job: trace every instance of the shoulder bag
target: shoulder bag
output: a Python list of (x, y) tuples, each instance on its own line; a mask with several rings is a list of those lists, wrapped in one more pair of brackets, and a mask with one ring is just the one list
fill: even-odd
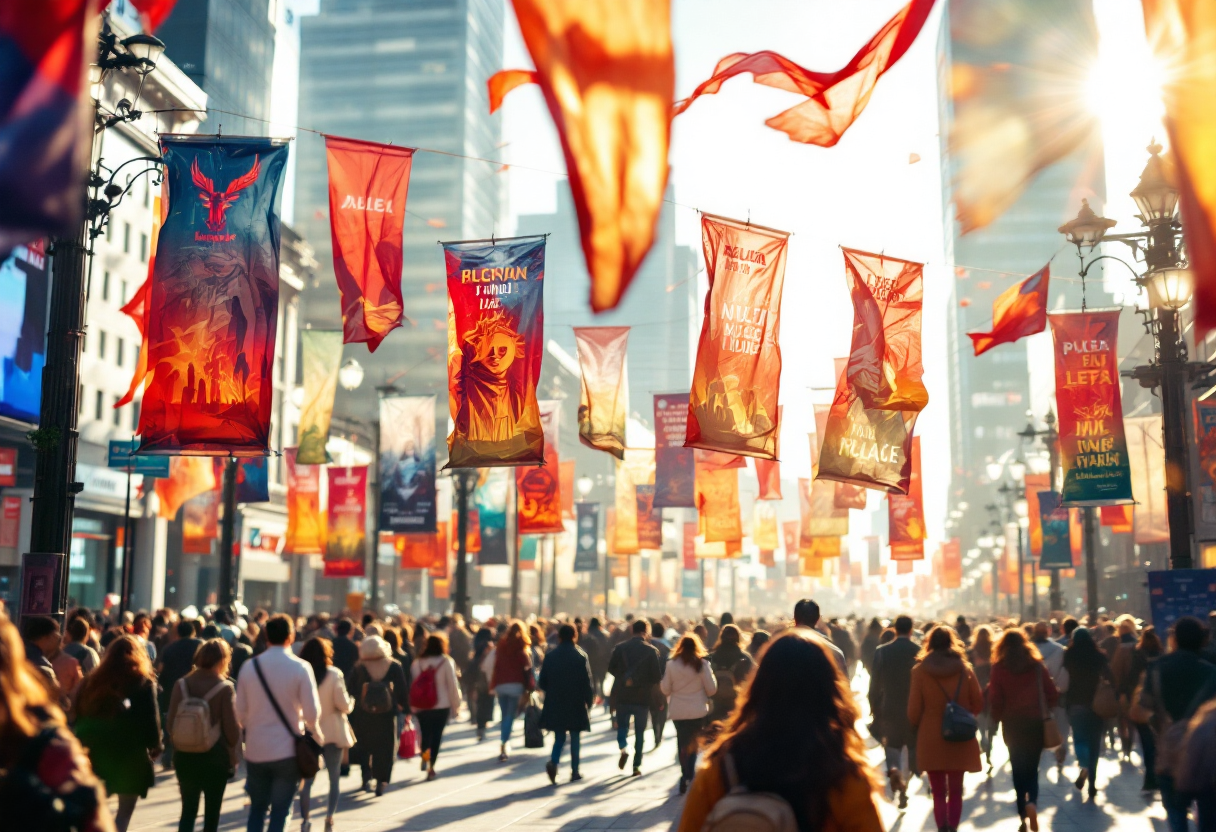
[(952, 699), (939, 680), (935, 678), (935, 681), (947, 699), (941, 720), (941, 737), (948, 742), (967, 742), (975, 739), (978, 729), (978, 720), (974, 714), (958, 702), (962, 686), (967, 674), (965, 667), (960, 673), (959, 681)]
[(1040, 665), (1037, 671), (1038, 694), (1043, 725), (1043, 747), (1048, 750), (1054, 749), (1063, 744), (1063, 737), (1046, 703), (1045, 691), (1042, 676), (1044, 668)]
[(305, 730), (303, 734), (298, 734), (286, 718), (269, 687), (256, 658), (252, 663), (265, 693), (279, 719), (292, 737), (294, 741), (296, 759), (302, 779), (314, 778), (320, 769), (320, 758), (322, 751), (322, 746)]

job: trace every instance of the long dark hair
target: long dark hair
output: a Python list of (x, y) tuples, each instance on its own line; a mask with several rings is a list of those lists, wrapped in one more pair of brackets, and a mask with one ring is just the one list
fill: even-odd
[(1099, 649), (1094, 639), (1092, 631), (1085, 627), (1077, 627), (1073, 632), (1068, 646), (1065, 651), (1064, 661), (1067, 666), (1075, 668), (1094, 667), (1104, 664), (1106, 660), (1104, 655)]
[(777, 793), (792, 804), (800, 830), (820, 828), (828, 814), (828, 794), (848, 776), (871, 776), (864, 745), (854, 726), (860, 716), (850, 691), (834, 660), (814, 637), (798, 629), (790, 629), (769, 641), (750, 684), (740, 693), (740, 701), (707, 753), (708, 759), (720, 761), (726, 754), (732, 755), (740, 781), (753, 791)]
[(333, 647), (327, 639), (319, 637), (314, 637), (307, 640), (301, 649), (299, 658), (311, 666), (317, 686), (321, 685), (327, 673), (328, 666), (332, 665)]
[(737, 626), (733, 624), (726, 624), (720, 628), (717, 642), (714, 646), (715, 651), (722, 649), (723, 647), (732, 645), (737, 648), (741, 645), (741, 633)]
[(77, 711), (82, 716), (113, 716), (117, 714), (121, 702), (126, 698), (133, 687), (154, 681), (152, 667), (145, 647), (133, 635), (123, 635), (114, 639), (107, 648), (100, 663), (86, 678), (78, 696)]
[(1161, 655), (1164, 649), (1161, 641), (1153, 625), (1148, 625), (1142, 631), (1139, 641), (1136, 648), (1149, 657), (1153, 657)]
[(917, 657), (917, 661), (922, 661), (933, 653), (953, 655), (969, 666), (962, 642), (951, 627), (944, 625), (937, 625), (929, 632)]

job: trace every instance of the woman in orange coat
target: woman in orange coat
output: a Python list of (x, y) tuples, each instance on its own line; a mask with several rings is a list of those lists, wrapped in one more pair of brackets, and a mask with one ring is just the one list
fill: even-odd
[(928, 773), (933, 794), (935, 819), (939, 832), (956, 832), (961, 821), (963, 772), (981, 772), (980, 746), (974, 737), (962, 742), (946, 741), (942, 735), (942, 720), (948, 702), (955, 701), (973, 714), (980, 714), (985, 704), (977, 677), (965, 657), (963, 644), (952, 629), (946, 626), (938, 626), (930, 632), (911, 675), (908, 715), (909, 723), (917, 729), (917, 762), (919, 769)]
[(716, 803), (726, 795), (728, 781), (746, 786), (749, 791), (778, 794), (790, 804), (797, 828), (839, 832), (882, 832), (882, 824), (873, 797), (875, 786), (862, 741), (854, 727), (859, 715), (847, 684), (835, 661), (817, 638), (795, 628), (769, 641), (746, 692), (742, 692), (719, 737), (703, 755), (708, 762), (697, 771), (687, 797), (678, 832), (700, 832)]

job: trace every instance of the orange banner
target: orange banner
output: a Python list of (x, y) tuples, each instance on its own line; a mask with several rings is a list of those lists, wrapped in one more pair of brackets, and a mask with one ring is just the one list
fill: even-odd
[(449, 578), (449, 530), (447, 521), (437, 521), (437, 529), (435, 536), (439, 554), (431, 565), (429, 575), (438, 581)]
[(574, 327), (581, 374), (581, 387), (578, 420), (580, 441), (587, 446), (610, 453), (620, 459), (624, 459), (626, 419), (629, 407), (628, 398), (627, 349), (629, 327)]
[(188, 499), (182, 506), (182, 552), (188, 554), (211, 555), (213, 541), (219, 538), (219, 511), (221, 491), (218, 487)]
[(575, 460), (561, 460), (559, 472), (559, 488), (561, 501), (562, 515), (565, 519), (575, 519), (574, 499), (576, 487), (576, 465)]
[(1024, 489), (1028, 507), (1030, 554), (1036, 558), (1042, 556), (1043, 537), (1041, 511), (1039, 503), (1039, 492), (1051, 491), (1050, 474), (1034, 474), (1026, 473), (1024, 481)]
[[(480, 553), (481, 547), (480, 520), (480, 514), (478, 509), (470, 508), (467, 513), (466, 532), (466, 554), (475, 554)], [(453, 511), (451, 518), (450, 548), (453, 553), (457, 552), (459, 543), (459, 534), (458, 529), (459, 515), (457, 511)]]
[(849, 524), (848, 510), (835, 508), (835, 483), (823, 480), (808, 481), (804, 479), (799, 479), (799, 492), (802, 521), (801, 526), (801, 533), (804, 539), (823, 536), (839, 536), (848, 534)]
[(187, 500), (216, 488), (217, 484), (212, 461), (202, 457), (181, 456), (170, 458), (170, 476), (166, 479), (157, 479), (154, 486), (159, 502), (158, 516), (167, 520), (175, 519), (180, 508)]
[(1113, 533), (1132, 533), (1134, 529), (1134, 513), (1132, 505), (1117, 505), (1113, 506), (1102, 506), (1100, 511), (1101, 525), (1109, 527)]
[(637, 485), (654, 485), (655, 458), (653, 449), (626, 449), (624, 453), (624, 459), (617, 463), (615, 487), (615, 537), (614, 552), (620, 555), (639, 554)]
[(913, 437), (911, 445), (911, 472), (908, 495), (888, 493), (889, 540), (892, 560), (919, 560), (925, 557), (924, 543), (927, 533), (924, 516), (923, 495), (921, 482), (920, 447), (919, 437)]
[(743, 537), (739, 503), (738, 472), (734, 468), (710, 471), (698, 471), (696, 478), (696, 498), (701, 530), (707, 543), (741, 541)]
[(288, 448), (284, 450), (287, 485), (287, 503), (288, 521), (284, 551), (289, 554), (307, 555), (324, 553), (326, 544), (326, 517), (321, 508), (320, 489), (321, 466), (311, 465), (301, 465), (296, 462), (297, 448)]
[(685, 446), (753, 456), (769, 460), (776, 460), (779, 429), (778, 404), (781, 356), (778, 340), (780, 309), (789, 233), (702, 213), (703, 249), (709, 284), (691, 391)]
[(561, 473), (558, 452), (558, 427), (560, 420), (560, 401), (542, 400), (538, 405), (544, 440), (544, 464), (539, 466), (522, 466), (515, 469), (517, 492), (517, 534), (561, 533), (564, 529), (562, 518)]
[(963, 573), (961, 551), (961, 542), (959, 538), (951, 538), (943, 543), (940, 552), (941, 569), (940, 576), (942, 589), (956, 589), (961, 587)]
[(779, 548), (779, 539), (777, 513), (776, 508), (768, 502), (758, 500), (754, 503), (752, 536), (755, 544), (762, 552), (767, 551), (771, 552)]

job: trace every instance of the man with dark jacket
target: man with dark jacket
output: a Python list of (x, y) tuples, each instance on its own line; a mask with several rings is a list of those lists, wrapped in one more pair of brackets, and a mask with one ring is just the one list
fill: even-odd
[(354, 626), (353, 622), (348, 618), (341, 618), (335, 626), (335, 638), (333, 642), (333, 665), (343, 672), (344, 678), (349, 679), (352, 669), (359, 657), (359, 648), (350, 637)]
[(572, 763), (571, 782), (581, 780), (579, 770), (580, 732), (590, 730), (589, 710), (595, 700), (589, 656), (575, 645), (576, 629), (568, 624), (562, 624), (558, 631), (559, 644), (544, 655), (537, 685), (545, 694), (540, 726), (554, 733), (552, 755), (545, 768), (551, 783), (556, 783), (557, 769), (567, 732), (570, 736)]
[(598, 696), (603, 697), (603, 684), (606, 673), (611, 652), (607, 636), (604, 632), (600, 621), (596, 616), (590, 619), (586, 633), (579, 638), (580, 646), (588, 656), (592, 672), (595, 690)]
[(618, 768), (623, 770), (628, 759), (627, 744), (630, 717), (634, 719), (635, 736), (633, 776), (641, 776), (640, 766), (644, 743), (644, 736), (654, 689), (661, 681), (659, 653), (647, 640), (649, 625), (644, 619), (638, 619), (632, 625), (632, 637), (618, 645), (613, 652), (606, 671), (614, 677), (611, 698), (616, 714), (618, 746), (620, 750)]
[[(660, 682), (664, 674), (671, 649), (664, 638), (666, 628), (660, 620), (654, 620), (651, 624), (651, 631), (649, 642), (659, 653), (659, 676)], [(657, 694), (651, 698), (650, 716), (656, 747), (661, 743), (667, 718), (667, 698)]]
[(913, 622), (909, 616), (903, 615), (896, 618), (894, 625), (896, 639), (876, 649), (868, 696), (874, 720), (872, 732), (883, 743), (887, 770), (893, 796), (898, 792), (900, 809), (907, 807), (907, 793), (901, 765), (902, 750), (907, 747), (909, 770), (915, 770), (915, 752), (916, 732), (910, 724), (907, 715), (912, 670), (920, 647), (912, 640)]

